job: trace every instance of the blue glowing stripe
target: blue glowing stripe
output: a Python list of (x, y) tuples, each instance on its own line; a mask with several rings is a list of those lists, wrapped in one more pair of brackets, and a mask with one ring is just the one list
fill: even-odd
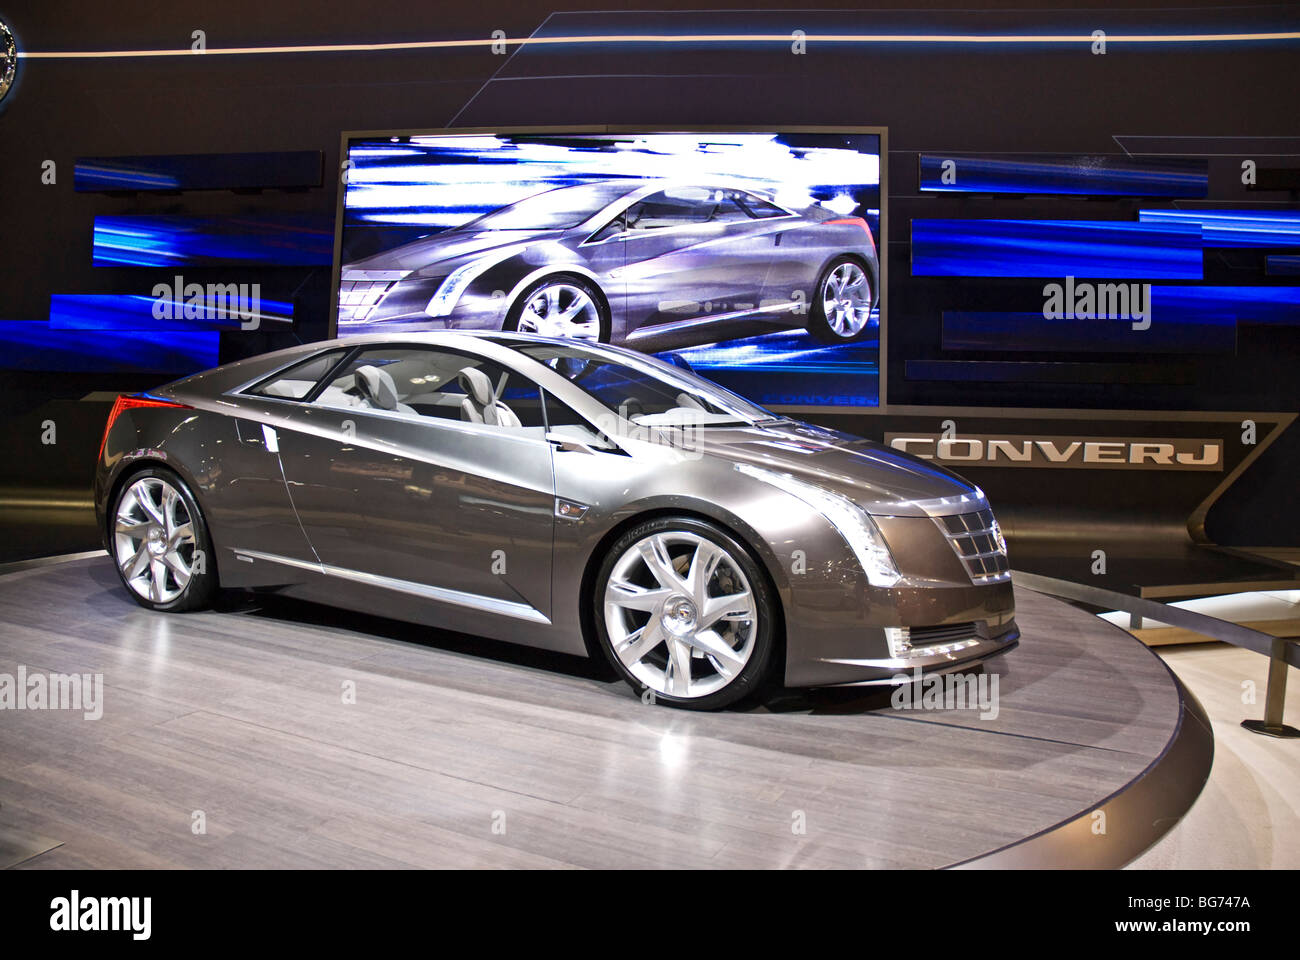
[(1041, 194), (1099, 196), (1152, 196), (1190, 198), (1204, 198), (1208, 190), (1208, 162), (1203, 160), (1150, 160), (1139, 158), (1100, 156), (977, 157), (958, 155), (923, 154), (920, 158), (920, 185), (924, 192)]
[(1179, 322), (1202, 321), (1205, 316), (1233, 317), (1237, 323), (1286, 325), (1300, 325), (1300, 287), (1290, 286), (1170, 286), (1153, 288), (1153, 322), (1164, 316), (1176, 317)]
[(193, 267), (263, 265), (278, 266), (323, 266), (332, 263), (333, 231), (331, 218), (312, 215), (260, 214), (228, 217), (202, 217), (175, 215), (96, 216), (94, 228), (93, 258), (94, 266)]
[(161, 191), (219, 189), (303, 188), (320, 187), (323, 179), (323, 154), (319, 151), (282, 151), (278, 152), (211, 154), (189, 154), (76, 158), (73, 187), (78, 192)]
[(177, 376), (209, 369), (219, 362), (219, 331), (126, 331), (53, 329), (45, 321), (0, 321), (0, 369), (37, 371), (129, 373), (138, 372)]
[(1168, 361), (1162, 364), (1149, 364), (1136, 362), (987, 361), (965, 360), (907, 360), (904, 364), (904, 375), (907, 380), (922, 381), (1065, 384), (1127, 384), (1187, 385), (1194, 381), (1191, 363)]
[[(762, 405), (839, 406), (874, 406), (879, 404), (879, 345), (875, 338), (844, 345), (829, 346), (816, 341), (805, 331), (780, 332), (704, 346), (680, 349), (672, 352), (704, 376)], [(878, 325), (878, 316), (873, 315), (872, 325)]]
[(228, 303), (205, 298), (202, 310), (198, 305), (137, 295), (56, 295), (51, 296), (49, 327), (54, 330), (92, 330), (128, 332), (162, 331), (235, 330), (257, 319), (259, 326), (292, 323), (293, 307), (291, 303), (272, 300), (260, 300), (253, 318), (245, 319), (230, 315)]
[(1138, 219), (1146, 224), (1192, 225), (1199, 229), (1203, 246), (1223, 248), (1256, 248), (1300, 246), (1300, 211), (1218, 210), (1179, 211), (1175, 210), (1140, 210)]
[(1153, 323), (1146, 330), (1134, 330), (1132, 321), (1120, 319), (1046, 319), (1039, 313), (1024, 312), (944, 311), (942, 321), (942, 349), (948, 351), (1103, 353), (1232, 354), (1236, 345), (1236, 322), (1234, 316), (1201, 312), (1178, 315), (1157, 302), (1152, 308)]
[(1199, 225), (1179, 223), (1139, 223), (1124, 221), (963, 219), (913, 219), (912, 224), (912, 274), (918, 276), (997, 277), (1065, 277), (1199, 280), (1203, 277)]

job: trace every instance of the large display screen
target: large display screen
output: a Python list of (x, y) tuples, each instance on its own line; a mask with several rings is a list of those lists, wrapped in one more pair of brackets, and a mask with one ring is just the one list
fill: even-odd
[(794, 129), (746, 132), (600, 132), (530, 131), (347, 136), (335, 321), (337, 335), (446, 329), (526, 331), (601, 340), (674, 359), (760, 403), (772, 406), (873, 406), (878, 404), (883, 265), (881, 131)]

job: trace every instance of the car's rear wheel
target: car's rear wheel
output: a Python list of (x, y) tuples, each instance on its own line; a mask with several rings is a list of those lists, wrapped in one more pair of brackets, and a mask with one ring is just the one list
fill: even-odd
[(601, 566), (596, 582), (594, 619), (602, 649), (614, 667), (639, 695), (648, 691), (655, 701), (693, 709), (715, 709), (734, 703), (759, 687), (771, 661), (776, 625), (775, 605), (763, 572), (742, 544), (721, 528), (701, 520), (684, 518), (657, 518), (632, 528), (614, 543)]
[(172, 471), (151, 467), (132, 475), (122, 486), (112, 506), (110, 540), (115, 565), (129, 593), (141, 605), (154, 610), (175, 612), (206, 607), (218, 590), (210, 538), (199, 507), (185, 483)]
[(589, 281), (570, 275), (559, 275), (540, 280), (525, 290), (508, 311), (504, 326), (506, 330), (593, 341), (610, 342), (610, 319), (604, 299)]
[(847, 343), (863, 338), (869, 331), (869, 324), (874, 298), (870, 277), (858, 259), (848, 256), (842, 256), (833, 261), (824, 271), (818, 283), (817, 294), (811, 306), (808, 331), (818, 340), (828, 343)]

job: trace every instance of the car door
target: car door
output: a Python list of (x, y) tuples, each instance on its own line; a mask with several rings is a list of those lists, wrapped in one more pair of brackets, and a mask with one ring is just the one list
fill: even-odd
[(279, 441), (285, 421), (324, 376), (348, 355), (348, 349), (340, 348), (314, 354), (239, 392), (236, 414), (223, 418), (231, 431), (212, 444), (221, 455), (213, 458), (209, 469), (218, 478), (214, 493), (208, 497), (208, 507), (222, 536), (216, 545), (223, 584), (230, 586), (277, 586), (296, 582), (319, 562), (301, 526), (288, 493), (279, 454)]
[[(296, 408), (278, 440), (286, 481), (303, 527), (328, 574), (464, 607), (536, 620), (549, 618), (554, 495), (550, 445), (546, 442), (538, 388), (522, 376), (467, 352), (419, 346), (384, 346), (363, 349), (335, 372), (310, 403)], [(504, 426), (466, 420), (466, 396), (457, 375), (466, 368), (478, 370), (490, 381), (499, 401), (511, 405), (519, 425)], [(363, 388), (363, 376), (388, 385), (376, 395), (373, 387)]]
[(623, 215), (618, 235), (624, 254), (623, 279), (631, 339), (664, 332), (661, 328), (695, 325), (708, 318), (750, 313), (758, 308), (773, 250), (771, 238), (761, 236), (764, 228), (731, 199), (731, 191), (702, 187), (669, 188), (650, 195), (631, 205)]

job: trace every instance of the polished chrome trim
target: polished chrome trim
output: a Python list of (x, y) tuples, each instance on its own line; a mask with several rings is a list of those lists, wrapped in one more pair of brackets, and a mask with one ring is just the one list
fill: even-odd
[(550, 625), (551, 621), (529, 604), (498, 599), (339, 567), (324, 563), (314, 563), (251, 550), (231, 548), (237, 556), (253, 558), (317, 572), (329, 577), (334, 577), (411, 595), (439, 602), (542, 624)]

